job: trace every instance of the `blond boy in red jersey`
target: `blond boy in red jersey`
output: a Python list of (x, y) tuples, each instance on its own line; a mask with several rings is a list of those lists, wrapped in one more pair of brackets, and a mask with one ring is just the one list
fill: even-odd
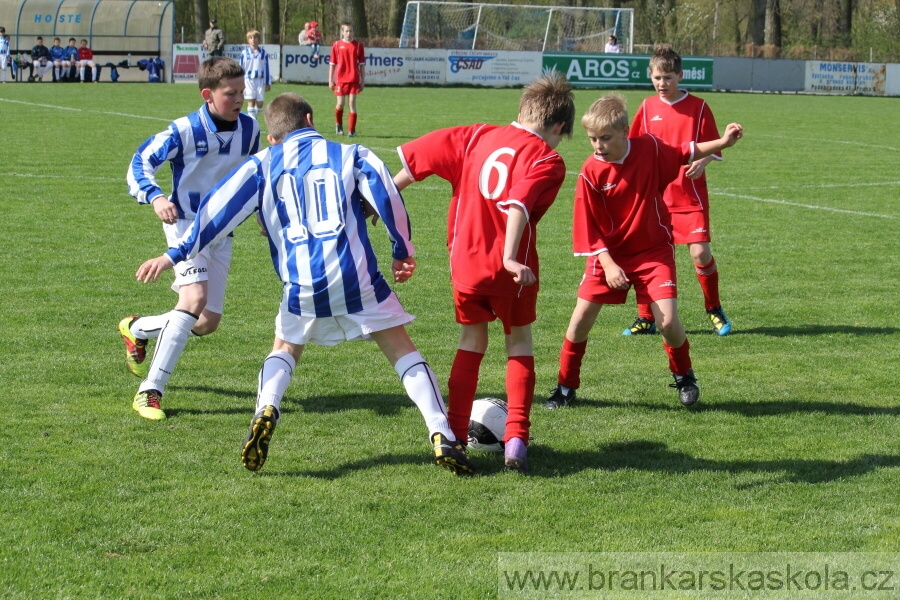
[(628, 114), (622, 96), (610, 94), (594, 102), (581, 120), (595, 152), (584, 163), (576, 185), (573, 232), (574, 255), (587, 257), (586, 267), (561, 351), (557, 388), (545, 408), (554, 409), (571, 404), (580, 385), (580, 372), (589, 334), (603, 304), (624, 304), (629, 289), (634, 286), (638, 301), (649, 304), (663, 337), (664, 347), (682, 406), (691, 406), (699, 400), (699, 387), (693, 372), (686, 333), (678, 317), (676, 272), (669, 214), (663, 203), (663, 191), (678, 175), (682, 167), (734, 145), (742, 135), (742, 126), (729, 123), (723, 138), (698, 144), (688, 140), (678, 146), (672, 146), (649, 134), (629, 139)]

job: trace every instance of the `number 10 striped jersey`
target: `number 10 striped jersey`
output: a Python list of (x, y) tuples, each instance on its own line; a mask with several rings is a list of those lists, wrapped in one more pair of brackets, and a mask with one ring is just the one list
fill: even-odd
[(379, 271), (366, 226), (363, 198), (371, 204), (387, 229), (395, 260), (413, 256), (409, 219), (402, 199), (387, 168), (380, 159), (365, 147), (327, 141), (311, 127), (292, 132), (284, 141), (249, 158), (215, 186), (202, 201), (190, 232), (167, 254), (174, 263), (193, 257), (209, 243), (228, 234), (258, 209), (267, 232), (274, 267), (287, 289), (290, 312), (299, 316), (324, 317), (355, 313), (375, 306), (391, 295), (391, 287)]

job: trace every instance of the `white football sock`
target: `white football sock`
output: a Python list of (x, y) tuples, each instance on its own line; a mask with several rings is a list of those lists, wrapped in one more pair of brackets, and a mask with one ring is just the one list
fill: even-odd
[(162, 393), (186, 345), (192, 327), (199, 318), (183, 310), (174, 310), (167, 314), (168, 319), (161, 331), (149, 368), (148, 376), (139, 387), (139, 391), (145, 391), (149, 389), (155, 389)]
[(256, 412), (267, 405), (275, 406), (280, 411), (280, 403), (291, 381), (296, 362), (290, 353), (283, 351), (273, 351), (266, 358), (259, 374), (258, 393), (256, 407)]
[(410, 398), (416, 405), (422, 414), (431, 435), (437, 432), (442, 434), (450, 441), (455, 441), (456, 437), (450, 428), (445, 407), (438, 383), (434, 374), (427, 363), (417, 350), (400, 358), (394, 366)]
[[(169, 313), (165, 313), (160, 315), (140, 317), (134, 320), (130, 327), (130, 331), (136, 338), (146, 340), (157, 338), (168, 320)], [(192, 329), (190, 333), (190, 337), (202, 337), (196, 333)]]
[(161, 331), (167, 322), (169, 317), (169, 313), (159, 315), (140, 317), (132, 322), (130, 329), (132, 335), (139, 339), (151, 339), (159, 337)]

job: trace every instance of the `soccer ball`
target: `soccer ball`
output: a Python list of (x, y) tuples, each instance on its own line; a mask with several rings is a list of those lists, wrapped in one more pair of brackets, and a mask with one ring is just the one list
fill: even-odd
[(496, 398), (477, 399), (473, 404), (468, 433), (468, 448), (485, 452), (501, 452), (505, 448), (502, 440), (504, 435), (508, 410), (506, 402)]

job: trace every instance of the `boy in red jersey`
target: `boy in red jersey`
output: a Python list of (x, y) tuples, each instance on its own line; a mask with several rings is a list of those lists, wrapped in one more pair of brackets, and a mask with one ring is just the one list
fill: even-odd
[(349, 96), (349, 116), (348, 127), (349, 137), (355, 137), (357, 120), (356, 97), (364, 89), (364, 67), (365, 63), (364, 48), (362, 43), (353, 39), (353, 27), (349, 22), (341, 23), (341, 39), (334, 42), (331, 51), (329, 69), (329, 86), (334, 92), (337, 98), (335, 111), (336, 135), (343, 135), (343, 116), (345, 96)]
[[(657, 95), (646, 98), (636, 112), (630, 134), (633, 138), (648, 132), (669, 144), (676, 145), (687, 141), (704, 142), (718, 139), (719, 135), (713, 115), (705, 101), (678, 87), (683, 75), (681, 58), (669, 44), (657, 44), (649, 63), (650, 73)], [(674, 244), (687, 244), (704, 297), (705, 309), (717, 334), (723, 336), (731, 332), (732, 325), (721, 307), (717, 266), (710, 249), (710, 215), (705, 170), (706, 164), (722, 158), (718, 153), (696, 161), (682, 169), (678, 177), (665, 191), (663, 199), (671, 214)], [(623, 335), (655, 333), (655, 320), (648, 304), (638, 303), (638, 316), (633, 325), (623, 331)]]
[(98, 69), (93, 59), (93, 52), (88, 46), (88, 42), (86, 39), (82, 39), (78, 51), (78, 65), (80, 81), (85, 83), (85, 68), (89, 66), (92, 70), (92, 81), (97, 84), (98, 81), (97, 73)]
[(453, 192), (448, 219), (448, 246), (457, 322), (462, 326), (461, 337), (449, 379), (449, 416), (451, 428), (459, 439), (466, 439), (481, 363), (488, 344), (488, 323), (497, 319), (503, 324), (508, 357), (506, 383), (509, 412), (505, 434), (505, 467), (527, 472), (527, 450), (535, 380), (531, 325), (536, 319), (536, 300), (538, 289), (538, 258), (536, 252), (536, 225), (554, 201), (566, 174), (564, 161), (554, 149), (564, 136), (571, 136), (574, 119), (574, 97), (567, 79), (556, 72), (542, 77), (523, 89), (517, 121), (507, 126), (475, 125), (438, 130), (397, 148), (404, 168), (394, 176), (399, 189), (434, 174), (452, 183)]
[(672, 146), (649, 134), (628, 139), (628, 115), (623, 97), (611, 93), (594, 102), (581, 120), (595, 152), (583, 165), (576, 187), (574, 210), (573, 243), (575, 256), (587, 256), (587, 263), (561, 352), (557, 388), (545, 405), (549, 410), (572, 404), (580, 381), (580, 372), (589, 334), (603, 304), (620, 304), (625, 302), (628, 290), (633, 284), (638, 301), (649, 304), (661, 331), (667, 356), (681, 403), (686, 407), (696, 403), (699, 397), (699, 389), (693, 372), (685, 330), (678, 318), (676, 276), (670, 220), (662, 198), (665, 188), (678, 177), (681, 167), (734, 145), (742, 135), (742, 126), (729, 124), (723, 137), (714, 141), (698, 143), (686, 141), (678, 146)]

